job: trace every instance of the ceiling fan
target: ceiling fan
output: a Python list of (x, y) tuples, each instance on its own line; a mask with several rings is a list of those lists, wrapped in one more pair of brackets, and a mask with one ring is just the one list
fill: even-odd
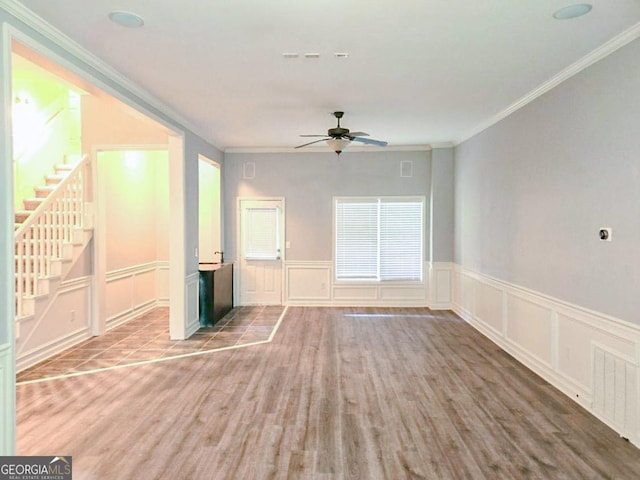
[(323, 138), (295, 147), (296, 149), (324, 141), (339, 155), (352, 141), (354, 141), (370, 145), (382, 146), (386, 146), (388, 142), (367, 138), (368, 134), (364, 132), (352, 132), (348, 129), (340, 126), (340, 120), (343, 116), (345, 112), (337, 111), (332, 113), (336, 118), (338, 123), (337, 127), (329, 129), (326, 135), (299, 135), (302, 137), (323, 137)]

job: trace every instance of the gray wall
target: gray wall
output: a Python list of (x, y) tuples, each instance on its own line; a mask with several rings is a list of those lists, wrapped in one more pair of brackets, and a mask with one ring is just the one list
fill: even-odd
[(432, 237), (430, 258), (432, 262), (453, 262), (454, 218), (454, 152), (452, 148), (434, 149), (432, 153), (431, 188), (431, 224), (430, 228)]
[[(640, 139), (640, 39), (635, 41), (585, 70), (486, 131), (455, 148), (455, 261), (467, 268), (591, 309), (636, 323), (640, 322)], [(613, 242), (601, 242), (598, 238), (599, 227), (613, 227)]]
[[(255, 154), (225, 153), (224, 185), (225, 189), (225, 216), (226, 222), (225, 257), (231, 260), (236, 258), (236, 215), (237, 197), (284, 197), (286, 212), (286, 240), (291, 242), (291, 248), (286, 251), (286, 260), (323, 261), (332, 261), (333, 196), (404, 195), (422, 195), (426, 197), (426, 225), (429, 225), (430, 152), (345, 152), (339, 157), (334, 153), (269, 153)], [(413, 177), (400, 177), (401, 161), (408, 160), (413, 162)], [(243, 167), (246, 162), (255, 162), (255, 179), (243, 179)], [(429, 251), (426, 244), (425, 255)]]

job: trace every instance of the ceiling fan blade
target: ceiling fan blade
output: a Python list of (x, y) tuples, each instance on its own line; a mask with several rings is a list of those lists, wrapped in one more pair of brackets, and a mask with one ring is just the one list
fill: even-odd
[(305, 134), (301, 135), (298, 136), (302, 137), (325, 137), (328, 135), (324, 134), (320, 135), (319, 133), (318, 135), (312, 134)]
[(366, 144), (380, 146), (382, 147), (387, 146), (388, 142), (372, 139), (359, 137), (355, 137), (351, 140), (358, 142)]
[(349, 132), (349, 134), (347, 135), (354, 137), (368, 137), (369, 135), (368, 133), (362, 132)]
[(328, 140), (331, 138), (329, 137), (325, 137), (327, 138), (324, 138), (317, 140), (304, 144), (294, 147), (295, 149), (307, 146), (313, 144)]

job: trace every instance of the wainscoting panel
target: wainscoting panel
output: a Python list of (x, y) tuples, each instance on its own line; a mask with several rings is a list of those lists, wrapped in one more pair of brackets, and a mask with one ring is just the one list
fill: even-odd
[(636, 445), (640, 447), (640, 326), (574, 305), (455, 265), (453, 272), (453, 310), (499, 346)]
[(200, 328), (199, 319), (199, 273), (195, 273), (186, 277), (185, 283), (186, 293), (185, 297), (186, 301), (186, 338), (188, 338), (196, 332)]
[(505, 298), (502, 291), (494, 286), (486, 283), (477, 282), (475, 286), (476, 288), (475, 296), (476, 300), (476, 316), (478, 320), (494, 330), (496, 335), (502, 336), (504, 326), (502, 321), (503, 315), (503, 299)]
[(541, 306), (529, 300), (513, 294), (507, 294), (507, 325), (506, 329), (507, 337), (519, 347), (524, 349), (527, 353), (535, 356), (537, 360), (541, 361), (550, 366), (552, 359), (551, 349), (552, 345), (551, 341), (552, 335), (551, 327), (552, 321), (552, 313), (550, 309)]
[(356, 302), (355, 305), (359, 302), (366, 301), (374, 301), (378, 299), (378, 289), (376, 286), (336, 285), (332, 287), (333, 299), (337, 301), (352, 301)]
[(435, 262), (429, 264), (428, 268), (429, 274), (429, 286), (428, 290), (429, 306), (431, 309), (438, 310), (451, 309), (452, 301), (453, 284), (452, 271), (452, 264), (447, 262)]
[(169, 306), (169, 294), (170, 290), (169, 283), (169, 261), (158, 261), (157, 264), (156, 289), (156, 294), (158, 306)]
[(90, 329), (91, 281), (90, 277), (83, 277), (61, 283), (57, 290), (53, 293), (54, 297), (45, 312), (37, 318), (27, 317), (19, 319), (19, 327), (21, 335), (16, 344), (16, 370), (20, 371), (90, 337), (91, 333)]
[(426, 301), (426, 290), (423, 285), (417, 286), (393, 286), (383, 285), (379, 287), (379, 295), (381, 300), (391, 300), (395, 302), (403, 300), (412, 301), (412, 302), (417, 300)]
[(143, 272), (136, 276), (133, 286), (133, 301), (134, 305), (143, 306), (156, 303), (156, 285), (157, 271), (155, 269)]
[(330, 263), (318, 262), (316, 264), (306, 263), (300, 264), (292, 262), (287, 262), (286, 267), (286, 297), (289, 304), (296, 302), (304, 303), (309, 301), (313, 302), (324, 301), (328, 301), (331, 299), (330, 290), (332, 275), (332, 268)]
[[(161, 301), (158, 295), (160, 285), (166, 289), (166, 302), (168, 306), (168, 262), (151, 262), (109, 272), (106, 276), (105, 302), (107, 313), (107, 330), (143, 314), (160, 305)], [(163, 278), (162, 283), (159, 278)]]

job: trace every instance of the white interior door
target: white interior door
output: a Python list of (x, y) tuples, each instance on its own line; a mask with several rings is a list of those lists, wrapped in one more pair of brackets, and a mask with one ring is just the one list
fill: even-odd
[(284, 227), (284, 201), (280, 199), (259, 200), (255, 199), (241, 199), (239, 203), (239, 249), (240, 255), (239, 264), (239, 305), (282, 305), (282, 274)]

